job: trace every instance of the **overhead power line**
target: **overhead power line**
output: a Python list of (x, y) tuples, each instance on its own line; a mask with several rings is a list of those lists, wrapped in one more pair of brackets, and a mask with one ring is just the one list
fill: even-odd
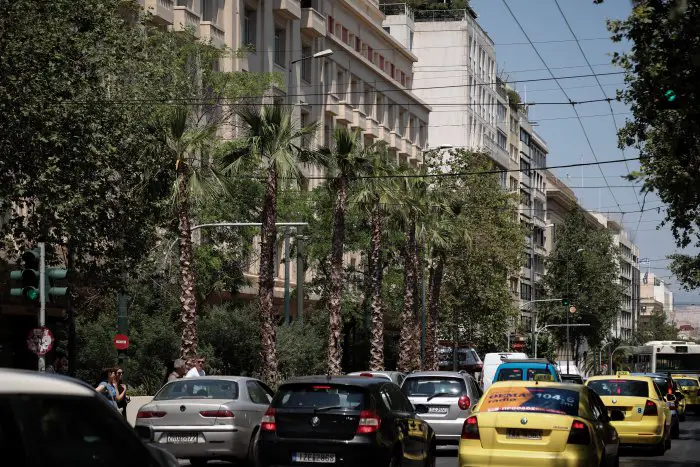
[[(568, 95), (561, 85), (561, 84), (552, 71), (529, 36), (524, 29), (522, 25), (508, 4), (506, 0), (501, 0), (510, 14), (540, 60), (547, 69), (549, 73), (560, 88), (564, 96), (571, 104), (590, 150), (597, 163), (599, 161), (585, 127), (574, 102)], [(609, 191), (615, 203), (619, 205), (619, 203), (611, 187)], [(599, 165), (598, 167), (604, 180), (606, 185), (609, 185), (604, 173)], [(609, 102), (609, 98), (604, 100)]]

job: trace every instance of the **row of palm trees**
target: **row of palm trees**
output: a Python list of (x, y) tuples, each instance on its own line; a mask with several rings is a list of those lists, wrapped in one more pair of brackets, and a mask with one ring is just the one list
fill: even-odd
[(167, 146), (174, 159), (177, 177), (172, 191), (178, 219), (181, 318), (182, 328), (181, 355), (190, 356), (197, 352), (197, 308), (191, 234), (192, 205), (198, 200), (213, 194), (221, 196), (235, 184), (237, 177), (250, 176), (245, 170), (251, 166), (260, 167), (263, 173), (264, 195), (261, 214), (259, 291), (260, 333), (262, 365), (261, 378), (274, 384), (279, 378), (276, 351), (276, 311), (273, 303), (274, 271), (278, 193), (282, 185), (303, 180), (301, 164), (312, 164), (325, 169), (327, 186), (334, 195), (327, 305), (329, 316), (329, 335), (327, 349), (328, 374), (342, 373), (342, 295), (345, 285), (343, 255), (345, 251), (346, 215), (350, 204), (359, 208), (368, 218), (371, 231), (367, 270), (370, 278), (369, 299), (371, 314), (370, 368), (376, 370), (384, 369), (384, 308), (382, 302), (382, 278), (385, 265), (383, 231), (389, 218), (399, 226), (404, 236), (401, 253), (404, 276), (398, 370), (409, 371), (420, 367), (420, 323), (418, 309), (418, 283), (427, 263), (429, 278), (427, 346), (424, 367), (437, 369), (436, 352), (440, 289), (447, 250), (456, 230), (450, 227), (450, 221), (459, 215), (460, 206), (450, 204), (449, 197), (434, 195), (434, 188), (425, 177), (426, 169), (399, 167), (390, 160), (384, 143), (364, 144), (362, 133), (342, 127), (335, 128), (330, 146), (312, 150), (301, 146), (318, 130), (316, 123), (300, 128), (296, 126), (288, 109), (280, 106), (250, 106), (236, 112), (247, 128), (240, 139), (222, 144), (216, 140), (216, 128), (184, 109), (176, 108), (160, 125)]

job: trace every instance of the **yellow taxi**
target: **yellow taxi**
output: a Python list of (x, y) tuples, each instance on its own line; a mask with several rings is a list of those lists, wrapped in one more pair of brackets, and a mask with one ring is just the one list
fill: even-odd
[(464, 424), (459, 445), (459, 467), (502, 467), (509, 466), (530, 467), (564, 467), (575, 466), (597, 467), (601, 465), (616, 466), (618, 461), (619, 436), (609, 420), (620, 420), (623, 416), (620, 411), (614, 411), (609, 415), (602, 401), (595, 393), (585, 386), (545, 381), (526, 381), (514, 380), (493, 383), (488, 389)]
[(674, 375), (673, 378), (678, 384), (685, 397), (687, 411), (692, 411), (697, 414), (700, 410), (700, 379), (698, 376), (686, 375)]
[(671, 448), (671, 431), (672, 417), (671, 412), (660, 390), (651, 377), (645, 376), (632, 376), (625, 372), (621, 372), (614, 376), (610, 375), (592, 377), (587, 380), (586, 386), (598, 394), (603, 401), (608, 410), (615, 410), (622, 411), (625, 419), (612, 422), (618, 432), (621, 445), (642, 445), (652, 447), (656, 455), (663, 455), (666, 449)]

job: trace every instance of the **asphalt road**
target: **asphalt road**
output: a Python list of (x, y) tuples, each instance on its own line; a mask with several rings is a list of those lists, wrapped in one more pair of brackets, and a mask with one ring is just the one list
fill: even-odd
[[(620, 467), (700, 467), (700, 416), (689, 415), (686, 422), (681, 423), (680, 439), (673, 440), (672, 447), (664, 456), (654, 456), (639, 450), (625, 450), (621, 452)], [(457, 448), (440, 448), (436, 467), (457, 467)], [(232, 465), (222, 462), (212, 462), (211, 465)], [(189, 462), (182, 460), (181, 465), (188, 466)]]

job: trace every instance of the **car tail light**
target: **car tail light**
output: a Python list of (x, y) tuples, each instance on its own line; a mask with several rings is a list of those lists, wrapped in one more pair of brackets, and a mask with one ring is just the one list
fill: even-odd
[(458, 403), (458, 407), (462, 410), (467, 410), (469, 409), (471, 405), (471, 401), (469, 397), (465, 395), (464, 395), (459, 398)]
[(368, 372), (364, 372), (359, 374), (361, 375), (359, 376), (366, 377), (371, 377), (369, 378), (373, 377), (373, 374)]
[(590, 434), (588, 428), (585, 423), (578, 420), (574, 420), (572, 424), (567, 442), (568, 444), (579, 445), (590, 445)]
[(138, 411), (137, 415), (137, 419), (141, 419), (160, 418), (164, 417), (167, 413), (163, 411), (151, 411), (145, 410), (147, 411)]
[(357, 434), (368, 434), (372, 433), (377, 432), (381, 424), (381, 420), (375, 412), (367, 410), (363, 410), (360, 414), (360, 418), (357, 430)]
[(476, 440), (480, 439), (477, 416), (471, 416), (464, 422), (462, 431), (461, 436), (462, 439), (469, 439)]
[(273, 432), (276, 431), (276, 417), (275, 419), (276, 412), (276, 408), (269, 407), (262, 418), (261, 423), (261, 430)]
[(199, 412), (201, 416), (205, 417), (228, 418), (234, 418), (234, 414), (232, 411), (228, 410), (212, 410), (208, 411), (201, 411)]
[(645, 406), (644, 413), (643, 411), (643, 416), (656, 416), (658, 415), (658, 411), (657, 404), (651, 400), (647, 400)]

